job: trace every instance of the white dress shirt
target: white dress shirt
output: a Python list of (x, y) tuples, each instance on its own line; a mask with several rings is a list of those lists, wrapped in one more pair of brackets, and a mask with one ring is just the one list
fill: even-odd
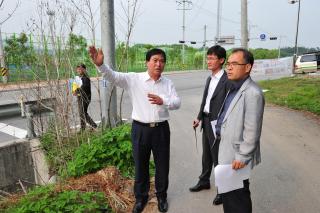
[[(126, 73), (116, 72), (111, 69), (108, 65), (103, 65), (97, 68), (104, 76), (108, 81), (112, 83), (116, 86), (123, 88), (128, 91), (131, 99), (133, 108), (132, 111), (132, 119), (145, 123), (158, 122), (164, 121), (169, 119), (169, 114), (168, 110), (172, 110), (180, 108), (181, 103), (180, 99), (177, 94), (174, 86), (172, 81), (167, 78), (162, 76), (156, 81), (150, 78), (148, 72), (140, 73)], [(151, 104), (147, 97), (148, 93), (152, 93), (161, 97), (163, 101), (163, 105)]]
[(209, 85), (208, 92), (206, 99), (206, 104), (205, 102), (204, 110), (202, 110), (206, 113), (209, 113), (210, 111), (210, 101), (213, 94), (218, 84), (220, 79), (223, 76), (224, 70), (222, 69), (214, 75), (211, 75), (211, 80)]

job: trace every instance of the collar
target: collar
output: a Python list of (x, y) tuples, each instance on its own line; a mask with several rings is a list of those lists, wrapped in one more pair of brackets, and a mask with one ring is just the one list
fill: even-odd
[(237, 81), (231, 81), (232, 86), (231, 87), (231, 91), (238, 90), (240, 89), (243, 84), (249, 77), (249, 76), (245, 77), (244, 79)]
[(224, 72), (224, 71), (222, 68), (220, 71), (213, 75), (211, 75), (211, 78), (217, 78), (218, 80), (223, 76)]
[[(155, 80), (151, 79), (150, 74), (149, 76), (148, 70), (142, 74), (143, 80), (146, 81), (153, 80), (153, 81)], [(162, 80), (162, 74), (159, 79), (156, 81), (154, 82), (158, 82)]]

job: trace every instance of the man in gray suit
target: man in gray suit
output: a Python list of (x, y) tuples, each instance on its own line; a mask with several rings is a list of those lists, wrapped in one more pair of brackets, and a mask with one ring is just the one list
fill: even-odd
[[(228, 78), (233, 85), (227, 95), (218, 117), (216, 128), (216, 140), (220, 140), (218, 159), (219, 164), (232, 164), (232, 168), (236, 170), (240, 169), (246, 166), (251, 166), (251, 168), (259, 164), (261, 160), (260, 155), (260, 140), (264, 108), (264, 97), (262, 91), (258, 85), (251, 79), (250, 74), (254, 61), (252, 53), (242, 48), (238, 48), (233, 50), (227, 61), (226, 66)], [(221, 194), (222, 198), (224, 213), (248, 213), (252, 212), (252, 206), (249, 187), (249, 179), (244, 180), (244, 187), (236, 190)]]

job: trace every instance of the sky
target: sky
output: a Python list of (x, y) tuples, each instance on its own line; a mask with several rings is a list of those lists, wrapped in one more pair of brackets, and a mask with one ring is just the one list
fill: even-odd
[[(289, 5), (288, 0), (248, 0), (248, 9), (249, 47), (254, 48), (261, 48), (276, 49), (280, 47), (293, 47), (295, 43), (298, 9), (298, 3)], [(179, 40), (182, 40), (182, 10), (178, 10), (179, 7), (176, 0), (138, 0), (138, 13), (131, 37), (131, 44), (141, 43), (160, 44), (177, 44)], [(206, 39), (209, 40), (214, 40), (216, 34), (217, 22), (217, 4), (218, 0), (191, 0), (192, 4), (189, 10), (185, 11), (186, 23), (186, 41), (196, 41), (195, 47), (201, 47), (204, 39), (204, 25), (207, 25)], [(311, 47), (320, 47), (320, 29), (317, 24), (320, 19), (320, 15), (319, 11), (320, 5), (320, 0), (301, 0), (300, 20), (299, 25), (298, 46)], [(225, 45), (226, 49), (240, 46), (241, 23), (241, 0), (221, 0), (222, 4), (221, 9), (221, 36), (235, 36), (235, 45)], [(39, 15), (36, 10), (36, 4), (41, 0), (22, 0), (20, 5), (14, 16), (1, 26), (4, 38), (7, 33), (19, 33), (23, 31), (28, 33), (30, 21), (33, 18), (37, 19)], [(115, 19), (116, 41), (125, 41), (126, 22), (122, 19), (125, 17), (124, 10), (121, 6), (121, 1), (125, 6), (128, 0), (115, 0)], [(101, 39), (100, 20), (100, 0), (92, 0), (90, 1), (95, 15), (95, 20), (97, 24), (96, 31), (98, 39)], [(9, 11), (14, 7), (16, 0), (5, 0), (4, 4), (0, 11), (0, 21), (4, 18)], [(78, 21), (75, 32), (84, 36), (90, 39), (90, 34), (87, 25), (82, 21)], [(259, 39), (261, 34), (265, 34), (267, 38), (264, 42)], [(209, 41), (206, 45), (210, 46), (214, 44), (213, 41)], [(277, 40), (269, 40), (268, 37), (277, 37)], [(55, 5), (50, 5), (54, 9)]]

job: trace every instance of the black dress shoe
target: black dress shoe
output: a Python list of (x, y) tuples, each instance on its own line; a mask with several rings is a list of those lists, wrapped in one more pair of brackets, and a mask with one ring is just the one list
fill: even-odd
[(134, 206), (133, 209), (132, 213), (141, 213), (143, 210), (147, 202), (145, 201), (136, 201)]
[(168, 210), (168, 203), (166, 198), (159, 198), (158, 201), (158, 210), (161, 212), (167, 212)]
[(188, 189), (192, 192), (198, 192), (204, 189), (210, 189), (210, 183), (203, 184), (197, 183), (196, 185)]
[(213, 205), (218, 205), (222, 204), (222, 196), (219, 194), (217, 194), (213, 201)]

